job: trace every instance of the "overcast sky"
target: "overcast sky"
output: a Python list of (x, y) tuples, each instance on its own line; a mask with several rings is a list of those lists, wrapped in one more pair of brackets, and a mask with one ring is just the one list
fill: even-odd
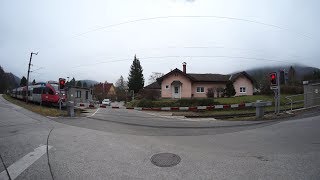
[(40, 52), (32, 60), (32, 68), (31, 79), (38, 81), (56, 80), (60, 77), (114, 82), (122, 75), (127, 78), (131, 63), (135, 54), (140, 59), (147, 85), (149, 75), (153, 72), (159, 72), (166, 73), (175, 68), (182, 69), (182, 62), (187, 62), (187, 71), (191, 73), (221, 73), (225, 74), (256, 67), (298, 63), (309, 66), (320, 67), (319, 34), (320, 1), (292, 0), (225, 0), (221, 1), (213, 0), (110, 0), (56, 0), (52, 1), (36, 0), (0, 0), (0, 63), (7, 72), (12, 72), (20, 77), (26, 76), (30, 52)]

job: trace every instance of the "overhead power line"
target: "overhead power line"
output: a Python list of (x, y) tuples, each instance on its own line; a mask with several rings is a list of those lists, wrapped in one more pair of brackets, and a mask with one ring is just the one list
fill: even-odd
[(239, 21), (251, 23), (275, 28), (291, 32), (303, 37), (309, 38), (313, 38), (309, 35), (304, 33), (296, 32), (284, 27), (276, 25), (266, 23), (259, 21), (241, 18), (230, 17), (224, 16), (215, 16), (211, 15), (209, 16), (160, 16), (156, 17), (144, 18), (126, 21), (118, 23), (108, 25), (93, 29), (76, 35), (73, 37), (79, 37), (89, 33), (101, 30), (110, 28), (127, 24), (135, 23), (145, 21), (149, 21), (163, 19), (183, 18), (208, 18), (223, 19), (235, 21)]
[[(172, 58), (225, 58), (242, 59), (246, 60), (265, 61), (274, 62), (289, 63), (293, 63), (287, 60), (277, 59), (258, 58), (253, 57), (235, 56), (216, 55), (189, 55), (191, 56), (185, 55), (181, 55), (183, 56), (177, 55), (170, 55), (168, 56), (157, 56), (143, 57), (137, 58), (141, 60), (148, 59), (153, 59)], [(89, 64), (80, 65), (72, 67), (70, 68), (77, 68), (81, 67), (90, 66), (108, 63), (126, 61), (130, 61), (133, 59), (125, 58), (127, 59), (122, 59), (106, 61)]]

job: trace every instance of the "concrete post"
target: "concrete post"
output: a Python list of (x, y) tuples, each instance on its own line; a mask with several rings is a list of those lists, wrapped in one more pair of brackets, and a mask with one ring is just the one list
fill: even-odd
[(73, 117), (74, 117), (74, 102), (70, 101), (68, 101), (67, 104), (67, 110), (68, 116)]
[(264, 102), (260, 100), (257, 100), (254, 104), (253, 102), (254, 106), (255, 108), (256, 106), (256, 117), (257, 119), (261, 119), (264, 115), (264, 108), (267, 104), (267, 102)]

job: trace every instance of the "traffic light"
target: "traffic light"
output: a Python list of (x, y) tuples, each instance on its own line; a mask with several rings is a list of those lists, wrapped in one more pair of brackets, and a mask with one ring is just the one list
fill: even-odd
[(277, 74), (276, 72), (272, 72), (271, 74), (270, 72), (270, 82), (271, 86), (277, 86), (278, 85)]
[(59, 78), (59, 90), (63, 90), (65, 87), (65, 81), (67, 81), (63, 78)]

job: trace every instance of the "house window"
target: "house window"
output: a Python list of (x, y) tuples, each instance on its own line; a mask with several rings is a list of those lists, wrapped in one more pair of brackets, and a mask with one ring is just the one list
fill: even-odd
[(240, 87), (240, 93), (246, 93), (246, 87)]
[(81, 91), (77, 90), (76, 93), (76, 98), (81, 98)]
[(204, 93), (204, 87), (197, 87), (197, 91), (195, 92), (200, 93)]
[(166, 85), (165, 88), (168, 89), (169, 89), (169, 85)]
[(85, 98), (88, 99), (89, 91), (86, 91)]

